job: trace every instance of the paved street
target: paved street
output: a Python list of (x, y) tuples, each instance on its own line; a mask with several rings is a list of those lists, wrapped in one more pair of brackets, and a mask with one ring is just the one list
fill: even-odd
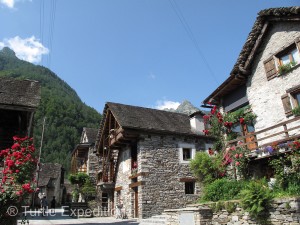
[[(41, 216), (41, 214), (36, 211), (31, 211), (27, 212), (27, 218), (29, 221), (29, 225), (62, 225), (66, 224), (73, 225), (81, 224), (90, 225), (95, 225), (100, 224), (105, 225), (109, 225), (113, 224), (118, 225), (135, 225), (140, 224), (135, 220), (123, 219), (117, 219), (110, 217), (104, 217), (82, 218), (72, 218), (68, 216), (63, 214), (63, 210), (59, 209), (57, 209), (55, 215), (49, 214), (45, 216)], [(18, 225), (21, 224), (21, 220), (18, 220)], [(27, 225), (27, 221), (25, 224)]]

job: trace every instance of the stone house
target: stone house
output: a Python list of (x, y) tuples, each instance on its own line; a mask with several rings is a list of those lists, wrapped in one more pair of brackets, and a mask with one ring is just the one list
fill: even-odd
[(98, 130), (98, 129), (84, 127), (82, 133), (80, 140), (80, 143), (76, 145), (76, 146), (72, 153), (71, 173), (83, 172), (88, 174), (95, 183), (98, 170), (98, 158), (96, 154), (95, 146), (95, 142)]
[[(81, 173), (86, 173), (90, 178), (93, 184), (96, 185), (97, 179), (97, 175), (99, 168), (99, 159), (97, 155), (96, 156), (95, 142), (98, 131), (98, 129), (84, 127), (82, 133), (80, 140), (80, 143), (76, 145), (75, 149), (72, 151), (71, 156), (72, 157), (71, 162), (71, 172), (72, 174)], [(83, 197), (80, 193), (80, 195), (78, 200), (79, 202), (84, 201)]]
[(55, 163), (42, 163), (38, 172), (37, 183), (38, 189), (39, 187), (39, 195), (35, 195), (35, 204), (38, 205), (40, 204), (39, 197), (44, 194), (45, 194), (49, 202), (52, 200), (52, 199), (54, 195), (58, 206), (65, 203), (64, 199), (66, 194), (66, 190), (64, 184), (64, 175), (65, 171), (61, 164)]
[[(254, 144), (249, 150), (254, 150), (258, 148), (263, 148), (275, 143), (285, 143), (300, 137), (299, 127), (300, 123), (300, 119), (292, 113), (292, 110), (300, 106), (300, 7), (289, 7), (287, 8), (273, 8), (260, 11), (251, 31), (228, 78), (207, 97), (203, 102), (206, 105), (211, 104), (219, 106), (222, 112), (232, 112), (248, 104), (253, 112), (257, 116), (252, 125), (245, 127), (239, 127), (240, 139), (249, 144)], [(262, 167), (257, 170), (261, 172), (267, 160), (261, 159), (258, 164)]]
[[(32, 137), (33, 133), (33, 124), (34, 114), (39, 104), (41, 97), (41, 88), (40, 84), (36, 81), (28, 80), (20, 80), (9, 78), (0, 78), (0, 150), (7, 148), (12, 146), (13, 142), (13, 136), (25, 136)], [(3, 163), (0, 158), (0, 180), (2, 176), (1, 170), (2, 172)]]
[(0, 149), (3, 149), (12, 145), (13, 141), (12, 137), (16, 135), (23, 136), (27, 136), (31, 137), (33, 132), (33, 120), (35, 111), (39, 104), (41, 97), (41, 88), (40, 84), (36, 81), (28, 80), (18, 80), (10, 78), (0, 78), (0, 144)]
[(186, 204), (195, 202), (197, 200), (200, 188), (189, 168), (189, 160), (193, 158), (196, 152), (207, 150), (212, 144), (212, 140), (203, 134), (204, 126), (202, 112), (196, 112), (190, 116), (183, 114), (147, 108), (108, 102), (105, 106), (103, 113), (103, 118), (99, 130), (99, 134), (97, 138), (96, 147), (101, 160), (101, 165), (98, 177), (98, 186), (101, 191), (102, 205), (106, 207), (113, 213), (115, 207), (121, 203), (128, 217), (145, 218), (160, 214), (164, 209), (184, 207)]

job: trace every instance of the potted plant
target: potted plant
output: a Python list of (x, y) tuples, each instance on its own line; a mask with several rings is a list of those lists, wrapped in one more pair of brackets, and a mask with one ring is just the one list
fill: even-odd
[(293, 115), (296, 116), (300, 116), (300, 106), (298, 106), (293, 109), (292, 110)]

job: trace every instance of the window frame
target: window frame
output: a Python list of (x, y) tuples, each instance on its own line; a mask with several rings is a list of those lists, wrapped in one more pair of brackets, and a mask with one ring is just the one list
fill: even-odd
[(294, 90), (289, 93), (290, 97), (291, 105), (292, 109), (296, 108), (296, 107), (300, 106), (300, 103), (297, 98), (297, 95), (300, 95), (300, 87)]
[[(289, 60), (289, 63), (294, 62), (295, 62), (292, 54), (293, 51), (295, 50), (299, 51), (298, 52), (300, 58), (300, 53), (298, 48), (297, 47), (296, 43), (294, 43), (292, 44), (277, 54), (276, 53), (275, 57), (277, 60), (277, 71), (279, 66), (286, 65), (285, 63), (284, 65), (282, 58), (286, 56), (288, 56)], [(300, 62), (296, 63), (299, 64), (299, 63)]]
[(282, 96), (281, 97), (283, 105), (284, 110), (287, 117), (291, 116), (293, 115), (292, 110), (293, 109), (299, 106), (300, 106), (300, 101), (299, 103), (296, 96), (299, 94), (300, 94), (300, 85), (295, 86), (285, 91), (287, 93)]
[(188, 161), (192, 159), (192, 149), (190, 148), (182, 148), (183, 158), (182, 156), (183, 161)]
[[(181, 143), (179, 144), (178, 145), (179, 155), (179, 159), (180, 163), (187, 163), (187, 165), (190, 161), (190, 160), (194, 159), (196, 151), (195, 145), (193, 144)], [(186, 160), (185, 161), (184, 156), (183, 150), (186, 149), (190, 149), (190, 156), (191, 156), (189, 160)]]
[[(296, 68), (300, 65), (300, 37), (298, 37), (291, 43), (282, 47), (282, 48), (273, 54), (267, 59), (263, 62), (267, 79), (268, 80), (270, 80), (274, 78), (288, 73)], [(285, 56), (289, 56), (290, 64), (291, 62), (295, 62), (292, 54), (293, 50), (297, 50), (299, 59), (299, 62), (298, 62), (294, 65), (287, 71), (281, 74), (279, 74), (279, 70), (280, 66), (286, 65), (288, 64), (283, 64), (282, 58)]]

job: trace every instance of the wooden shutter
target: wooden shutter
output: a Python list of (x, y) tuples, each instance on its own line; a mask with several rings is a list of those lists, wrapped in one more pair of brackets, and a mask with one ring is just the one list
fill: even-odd
[(285, 113), (287, 116), (292, 114), (292, 108), (289, 95), (287, 94), (283, 94), (285, 95), (281, 96), (282, 101)]
[(267, 77), (268, 81), (269, 80), (277, 73), (275, 63), (275, 61), (273, 57), (269, 59), (265, 61), (264, 60), (264, 65)]

